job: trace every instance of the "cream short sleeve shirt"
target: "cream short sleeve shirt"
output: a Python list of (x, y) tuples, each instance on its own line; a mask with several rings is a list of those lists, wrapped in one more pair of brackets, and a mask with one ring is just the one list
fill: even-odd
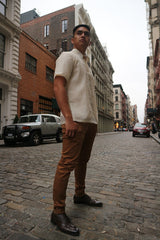
[[(83, 54), (79, 51), (76, 49), (71, 50), (73, 51), (67, 52), (63, 52), (57, 60), (56, 63), (55, 73), (55, 77), (58, 76), (62, 76), (66, 79), (67, 83), (66, 92), (67, 90), (68, 99), (72, 115), (74, 121), (81, 122), (92, 123), (97, 124), (98, 120), (98, 115), (96, 102), (95, 89), (95, 82), (91, 70), (83, 57)], [(61, 123), (64, 124), (65, 122), (64, 116), (63, 116), (61, 112)]]

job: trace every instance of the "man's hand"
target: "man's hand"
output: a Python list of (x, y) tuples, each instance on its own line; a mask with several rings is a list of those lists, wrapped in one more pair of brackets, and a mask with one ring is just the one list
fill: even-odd
[(74, 137), (76, 134), (78, 130), (78, 124), (72, 120), (71, 119), (69, 120), (66, 119), (65, 125), (66, 127), (66, 135), (70, 137)]

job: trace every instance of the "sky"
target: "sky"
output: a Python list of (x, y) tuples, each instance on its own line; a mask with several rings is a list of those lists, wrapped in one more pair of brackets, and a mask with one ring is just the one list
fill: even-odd
[(121, 84), (126, 95), (130, 96), (131, 105), (137, 104), (138, 118), (140, 122), (144, 122), (144, 110), (147, 93), (147, 77), (146, 60), (149, 55), (149, 44), (147, 27), (146, 8), (146, 4), (144, 0), (97, 0), (60, 0), (56, 1), (50, 0), (21, 0), (21, 13), (31, 10), (35, 8), (37, 13), (41, 16), (75, 4), (83, 4), (83, 5), (90, 17), (92, 24), (94, 27), (101, 44), (107, 48), (108, 56), (114, 70), (113, 79), (113, 84)]

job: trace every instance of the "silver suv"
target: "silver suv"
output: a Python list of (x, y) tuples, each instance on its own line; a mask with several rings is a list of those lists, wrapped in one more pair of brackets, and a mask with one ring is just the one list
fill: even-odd
[(55, 138), (57, 142), (61, 142), (62, 140), (62, 129), (60, 123), (60, 119), (58, 116), (51, 114), (30, 114), (32, 115), (27, 115), (21, 116), (18, 122), (18, 123), (10, 125), (4, 126), (2, 133), (2, 137), (4, 140), (5, 145), (12, 145), (16, 143), (17, 142), (24, 142), (28, 141), (30, 145), (39, 145), (43, 140), (44, 139), (50, 139)]

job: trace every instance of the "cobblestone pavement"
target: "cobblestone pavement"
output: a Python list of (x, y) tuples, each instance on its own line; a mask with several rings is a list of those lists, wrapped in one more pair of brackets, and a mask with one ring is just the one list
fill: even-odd
[(88, 165), (87, 181), (86, 188), (88, 194), (104, 202), (103, 208), (95, 208), (79, 205), (74, 205), (72, 199), (74, 192), (74, 177), (72, 173), (70, 179), (67, 194), (67, 206), (66, 211), (75, 225), (79, 227), (82, 234), (78, 237), (73, 237), (60, 232), (57, 228), (50, 223), (50, 216), (52, 209), (52, 184), (56, 166), (59, 159), (62, 145), (53, 141), (47, 142), (39, 146), (35, 147), (17, 145), (16, 147), (6, 147), (0, 143), (0, 240), (9, 240), (73, 240), (77, 239), (82, 240), (160, 240), (160, 146), (153, 138), (137, 137), (133, 138), (131, 132), (124, 133), (103, 134), (96, 136), (91, 159)]

